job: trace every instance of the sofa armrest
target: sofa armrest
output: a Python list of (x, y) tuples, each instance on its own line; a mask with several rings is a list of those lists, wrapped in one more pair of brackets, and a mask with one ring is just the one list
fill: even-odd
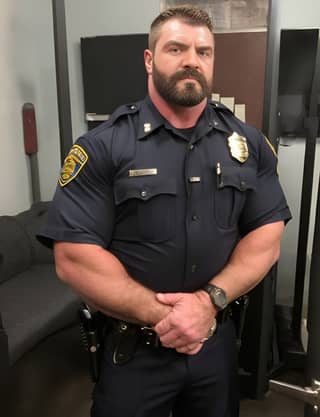
[(8, 342), (8, 338), (6, 333), (3, 327), (2, 320), (1, 311), (0, 314), (0, 398), (4, 397), (6, 387), (7, 387), (9, 375), (9, 361)]

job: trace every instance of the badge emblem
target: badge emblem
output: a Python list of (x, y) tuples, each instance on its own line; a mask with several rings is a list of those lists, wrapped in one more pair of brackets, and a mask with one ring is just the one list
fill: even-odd
[(73, 180), (79, 173), (88, 160), (88, 155), (81, 146), (77, 145), (73, 145), (64, 161), (64, 164), (61, 171), (60, 177), (58, 181), (61, 187), (65, 186)]
[(232, 157), (239, 161), (240, 163), (244, 163), (248, 158), (249, 154), (248, 150), (247, 141), (245, 137), (241, 136), (237, 133), (235, 132), (234, 131), (232, 135), (228, 137), (228, 143)]

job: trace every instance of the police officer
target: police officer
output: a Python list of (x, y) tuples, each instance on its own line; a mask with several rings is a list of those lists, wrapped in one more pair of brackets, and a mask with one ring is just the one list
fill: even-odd
[(65, 161), (50, 211), (48, 223), (40, 238), (48, 244), (53, 241), (57, 272), (61, 279), (72, 287), (90, 304), (112, 319), (112, 326), (106, 338), (100, 366), (100, 376), (94, 391), (92, 417), (167, 417), (171, 411), (174, 417), (233, 417), (238, 416), (237, 359), (234, 327), (226, 312), (231, 301), (250, 290), (263, 278), (279, 256), (280, 239), (290, 214), (277, 177), (276, 156), (266, 138), (256, 129), (241, 122), (226, 107), (208, 100), (212, 87), (214, 44), (212, 22), (205, 11), (192, 7), (182, 6), (166, 10), (152, 22), (149, 38), (149, 49), (143, 54), (148, 78), (148, 96), (142, 101), (121, 107), (114, 112), (109, 121), (82, 136), (73, 146)]

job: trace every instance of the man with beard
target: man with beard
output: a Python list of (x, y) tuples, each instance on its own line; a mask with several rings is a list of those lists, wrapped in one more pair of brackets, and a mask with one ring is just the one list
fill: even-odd
[(235, 333), (228, 311), (231, 302), (258, 284), (278, 258), (283, 225), (291, 217), (276, 174), (276, 157), (264, 136), (256, 129), (241, 122), (226, 108), (207, 99), (212, 89), (214, 46), (211, 20), (205, 11), (192, 7), (184, 6), (169, 9), (160, 14), (151, 25), (148, 50), (144, 54), (149, 94), (143, 101), (120, 107), (107, 122), (78, 139), (66, 159), (49, 215), (48, 225), (39, 238), (48, 244), (53, 241), (57, 272), (61, 279), (70, 285), (91, 305), (108, 317), (109, 326), (101, 357), (99, 379), (94, 389), (92, 417), (167, 417), (171, 411), (174, 417), (236, 417), (238, 413), (237, 360)]

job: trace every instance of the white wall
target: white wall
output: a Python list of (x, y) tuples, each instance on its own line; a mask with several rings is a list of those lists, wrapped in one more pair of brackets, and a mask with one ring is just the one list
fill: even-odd
[(35, 105), (38, 128), (39, 150), (39, 159), (41, 194), (43, 200), (51, 198), (55, 184), (59, 165), (58, 134), (58, 123), (55, 80), (53, 42), (51, 2), (40, 0), (1, 0), (0, 27), (1, 34), (0, 39), (1, 56), (0, 61), (0, 81), (1, 89), (0, 112), (0, 138), (1, 148), (0, 157), (0, 214), (12, 214), (29, 207), (31, 203), (31, 191), (29, 173), (29, 161), (24, 152), (21, 109), (24, 102), (31, 102)]
[[(60, 165), (58, 120), (53, 31), (53, 23), (51, 0), (1, 0), (0, 25), (0, 81), (1, 89), (0, 112), (0, 187), (1, 191), (0, 204), (0, 214), (14, 214), (29, 207), (32, 201), (28, 158), (24, 153), (21, 109), (24, 102), (33, 102), (36, 112), (39, 150), (38, 155), (40, 175), (41, 199), (47, 200), (52, 198)], [(68, 40), (71, 102), (74, 139), (85, 130), (81, 67), (80, 62), (80, 37), (109, 34), (144, 33), (148, 31), (149, 24), (159, 11), (159, 0), (65, 0)]]

